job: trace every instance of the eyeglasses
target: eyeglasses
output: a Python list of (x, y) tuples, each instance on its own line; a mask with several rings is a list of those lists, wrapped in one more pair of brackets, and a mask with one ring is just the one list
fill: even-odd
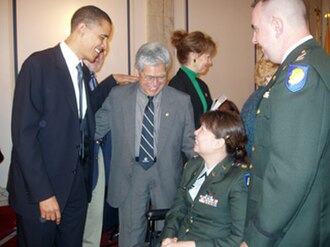
[(153, 82), (155, 80), (158, 82), (162, 83), (166, 81), (167, 76), (165, 75), (159, 76), (143, 75), (141, 72), (141, 77), (147, 82)]

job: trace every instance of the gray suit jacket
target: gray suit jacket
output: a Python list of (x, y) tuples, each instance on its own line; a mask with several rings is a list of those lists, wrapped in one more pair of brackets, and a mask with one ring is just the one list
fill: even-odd
[[(129, 190), (132, 185), (131, 180), (133, 169), (136, 164), (135, 157), (135, 125), (136, 97), (138, 88), (138, 84), (128, 84), (130, 85), (120, 86), (113, 89), (99, 111), (96, 114), (96, 139), (103, 137), (111, 128), (113, 141), (109, 183), (108, 190), (108, 202), (114, 207), (120, 207), (126, 197)], [(177, 187), (180, 181), (183, 167), (182, 154), (183, 152), (189, 160), (193, 155), (194, 135), (194, 129), (193, 110), (189, 96), (175, 89), (165, 86), (162, 91), (161, 106), (161, 117), (157, 148), (157, 166), (161, 177), (161, 181), (165, 186), (165, 193), (174, 199)]]

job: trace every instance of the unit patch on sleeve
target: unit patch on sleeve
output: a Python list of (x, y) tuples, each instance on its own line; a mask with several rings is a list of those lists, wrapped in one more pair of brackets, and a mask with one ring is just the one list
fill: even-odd
[(304, 65), (289, 64), (288, 71), (285, 82), (287, 88), (292, 92), (296, 92), (300, 90), (305, 86), (307, 78), (308, 71), (309, 67)]

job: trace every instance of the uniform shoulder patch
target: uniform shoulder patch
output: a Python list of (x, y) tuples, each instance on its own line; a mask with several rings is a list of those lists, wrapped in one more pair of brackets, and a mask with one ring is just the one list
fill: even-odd
[(288, 72), (285, 81), (286, 87), (292, 92), (296, 92), (300, 90), (304, 87), (306, 83), (309, 66), (306, 65), (290, 64), (288, 68)]

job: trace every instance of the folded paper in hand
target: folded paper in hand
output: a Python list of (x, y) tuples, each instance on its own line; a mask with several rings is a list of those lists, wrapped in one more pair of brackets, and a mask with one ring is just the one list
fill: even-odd
[(217, 110), (222, 103), (227, 100), (227, 96), (223, 95), (220, 96), (220, 97), (214, 100), (210, 109), (212, 111)]

